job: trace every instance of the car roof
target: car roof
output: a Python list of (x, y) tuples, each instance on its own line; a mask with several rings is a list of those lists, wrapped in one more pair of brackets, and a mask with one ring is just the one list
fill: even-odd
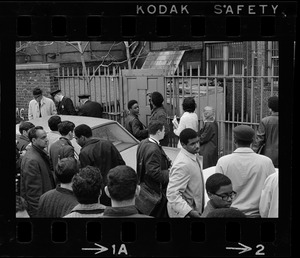
[[(77, 126), (81, 124), (86, 124), (92, 128), (92, 129), (101, 125), (111, 124), (115, 123), (119, 123), (117, 121), (101, 118), (90, 117), (84, 116), (80, 116), (62, 115), (58, 115), (60, 116), (62, 121), (70, 121), (74, 123), (76, 127)], [(50, 130), (48, 125), (48, 121), (51, 116), (45, 116), (45, 117), (33, 119), (28, 122), (32, 122), (35, 126), (42, 126), (46, 132), (49, 132)], [(16, 131), (18, 131), (18, 126), (20, 125), (16, 125)]]

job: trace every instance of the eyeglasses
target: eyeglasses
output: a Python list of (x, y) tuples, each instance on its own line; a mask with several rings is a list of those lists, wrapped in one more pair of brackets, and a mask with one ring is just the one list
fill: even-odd
[(213, 194), (220, 197), (221, 197), (223, 201), (227, 201), (230, 199), (228, 198), (233, 199), (234, 199), (237, 193), (234, 191), (231, 192), (231, 193), (224, 195), (219, 195), (215, 193)]

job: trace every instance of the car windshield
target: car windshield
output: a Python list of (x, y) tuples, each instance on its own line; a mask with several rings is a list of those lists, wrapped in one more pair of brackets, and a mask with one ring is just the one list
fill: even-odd
[(95, 137), (99, 137), (99, 138), (107, 140), (113, 143), (119, 151), (120, 152), (138, 144), (138, 141), (135, 139), (126, 131), (121, 127), (117, 124), (115, 123), (113, 124), (108, 124), (96, 127), (92, 129), (94, 138)]

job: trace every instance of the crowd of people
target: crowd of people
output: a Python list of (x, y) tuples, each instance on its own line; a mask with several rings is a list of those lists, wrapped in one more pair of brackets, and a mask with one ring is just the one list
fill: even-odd
[[(170, 127), (167, 122), (167, 114), (163, 105), (164, 97), (158, 92), (153, 92), (150, 96), (151, 117), (147, 128), (139, 119), (139, 105), (135, 99), (128, 102), (128, 115), (125, 121), (125, 128), (140, 141), (136, 154), (136, 169), (127, 166), (117, 148), (110, 142), (93, 136), (92, 129), (84, 124), (76, 125), (70, 121), (61, 121), (59, 114), (79, 114), (72, 107), (71, 102), (58, 91), (53, 92), (53, 97), (58, 103), (59, 113), (36, 88), (33, 93), (34, 99), (29, 103), (31, 118), (44, 116), (47, 110), (55, 111), (49, 119), (48, 124), (51, 131), (47, 133), (43, 127), (31, 124), (30, 120), (21, 122), (19, 129), (20, 134), (16, 145), (20, 182), (17, 188), (17, 217), (47, 217), (51, 218), (60, 217), (70, 218), (87, 217), (112, 217), (177, 218), (241, 217), (243, 218), (278, 217), (278, 97), (274, 96), (267, 101), (272, 115), (261, 120), (257, 133), (248, 125), (238, 125), (233, 130), (234, 142), (236, 149), (230, 154), (218, 158), (218, 129), (213, 107), (208, 106), (203, 109), (203, 127), (199, 129), (198, 117), (195, 112), (196, 106), (195, 100), (190, 97), (183, 100), (183, 113), (179, 121), (174, 119), (174, 133), (179, 139), (178, 147), (180, 150), (175, 160), (171, 161), (161, 146), (168, 146)], [(74, 137), (81, 148), (79, 155), (75, 155), (71, 141)], [(213, 168), (213, 173), (205, 180), (204, 169)]]

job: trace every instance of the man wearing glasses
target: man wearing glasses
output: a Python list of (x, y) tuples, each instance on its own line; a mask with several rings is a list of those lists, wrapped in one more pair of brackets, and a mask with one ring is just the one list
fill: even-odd
[(31, 120), (36, 118), (41, 117), (52, 115), (56, 115), (57, 113), (56, 107), (55, 104), (52, 99), (48, 98), (44, 96), (42, 90), (37, 87), (33, 89), (33, 95), (34, 99), (29, 102), (28, 115), (28, 120)]
[(222, 174), (218, 173), (215, 173), (208, 177), (205, 184), (207, 193), (209, 198), (209, 200), (202, 214), (201, 213), (201, 217), (207, 217), (207, 214), (216, 209), (223, 208), (228, 208), (231, 206), (232, 202), (236, 195), (236, 191), (233, 191), (232, 184), (231, 180), (226, 176)]

